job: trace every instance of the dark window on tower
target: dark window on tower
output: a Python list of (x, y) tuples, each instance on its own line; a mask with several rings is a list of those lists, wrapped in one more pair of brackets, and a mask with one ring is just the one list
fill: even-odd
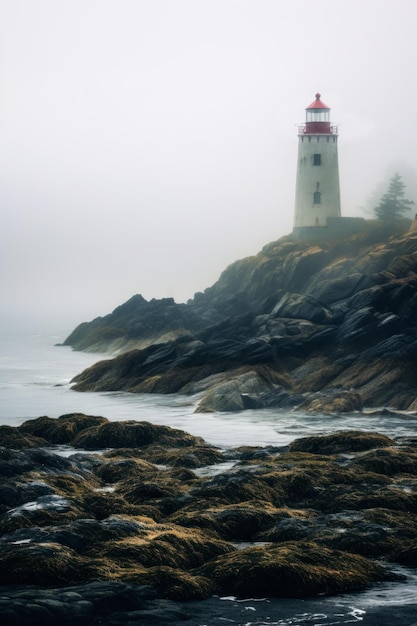
[(321, 193), (319, 191), (315, 191), (317, 192), (314, 192), (314, 204), (320, 204), (321, 202)]
[(313, 165), (316, 166), (320, 166), (321, 164), (321, 155), (322, 154), (317, 153), (313, 154)]

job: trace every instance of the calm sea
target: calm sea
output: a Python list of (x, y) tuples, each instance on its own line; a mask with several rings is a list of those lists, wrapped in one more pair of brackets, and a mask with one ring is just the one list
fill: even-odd
[[(46, 415), (54, 417), (73, 412), (104, 416), (112, 420), (144, 420), (183, 429), (193, 434), (201, 436), (210, 443), (224, 448), (241, 445), (286, 445), (296, 438), (310, 434), (323, 434), (343, 429), (362, 429), (381, 432), (396, 437), (415, 435), (417, 422), (415, 416), (405, 414), (373, 415), (371, 410), (368, 414), (359, 414), (327, 416), (275, 410), (258, 410), (224, 414), (194, 414), (197, 398), (174, 395), (137, 395), (122, 393), (78, 393), (71, 390), (70, 382), (73, 376), (105, 356), (71, 351), (69, 347), (57, 346), (65, 337), (52, 334), (33, 334), (20, 332), (0, 335), (0, 423), (15, 426), (30, 418)], [(401, 606), (409, 609), (416, 603), (415, 625), (417, 622), (417, 577), (414, 571), (407, 570), (407, 582), (380, 585), (364, 593), (323, 599), (320, 612), (317, 612), (317, 600), (312, 601), (309, 611), (309, 600), (302, 602), (302, 611), (289, 609), (291, 615), (282, 616), (278, 621), (271, 615), (266, 619), (256, 615), (256, 602), (248, 615), (247, 624), (276, 624), (285, 625), (312, 624), (326, 626), (351, 623), (376, 624), (371, 618), (378, 607), (386, 607), (386, 618), (379, 623), (391, 624), (392, 614), (401, 615)], [(403, 626), (411, 625), (411, 621), (402, 621)], [(238, 624), (232, 620), (229, 614), (227, 622)]]

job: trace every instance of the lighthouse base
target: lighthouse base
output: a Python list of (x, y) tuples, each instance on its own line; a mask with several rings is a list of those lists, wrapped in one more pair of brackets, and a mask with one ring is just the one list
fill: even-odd
[(299, 241), (332, 241), (341, 240), (366, 229), (366, 219), (358, 217), (333, 217), (327, 219), (326, 226), (310, 226), (294, 227), (292, 233), (293, 239)]

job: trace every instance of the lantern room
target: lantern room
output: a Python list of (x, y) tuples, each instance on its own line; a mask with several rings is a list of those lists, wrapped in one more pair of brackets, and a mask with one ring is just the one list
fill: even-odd
[(306, 123), (300, 130), (301, 133), (308, 134), (333, 134), (337, 133), (337, 128), (330, 125), (330, 109), (326, 104), (321, 101), (321, 94), (317, 93), (315, 97), (316, 98), (306, 109)]

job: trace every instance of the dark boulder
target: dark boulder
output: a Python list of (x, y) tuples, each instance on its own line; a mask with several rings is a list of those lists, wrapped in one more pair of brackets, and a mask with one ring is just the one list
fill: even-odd
[(280, 386), (273, 390), (262, 393), (257, 399), (261, 408), (276, 408), (289, 409), (301, 405), (305, 400), (305, 396), (302, 394), (292, 393), (284, 389)]
[(412, 542), (408, 542), (407, 546), (397, 550), (392, 556), (393, 560), (398, 563), (405, 566), (414, 568), (417, 567), (417, 540)]
[(71, 469), (71, 463), (66, 459), (53, 453), (41, 448), (36, 448), (18, 451), (4, 448), (0, 448), (0, 474), (7, 477), (18, 476), (27, 472), (37, 470), (43, 473), (54, 474), (62, 472)]
[(133, 519), (129, 519), (117, 516), (113, 516), (100, 521), (95, 519), (81, 519), (58, 525), (41, 528), (36, 526), (20, 529), (13, 532), (4, 534), (0, 539), (0, 544), (51, 543), (59, 544), (81, 554), (91, 551), (93, 547), (101, 545), (105, 542), (113, 540), (120, 540), (126, 537), (137, 537), (144, 533), (141, 524)]
[(278, 318), (286, 318), (305, 319), (317, 324), (331, 324), (333, 321), (331, 311), (323, 306), (320, 301), (310, 295), (304, 295), (290, 292), (286, 292), (272, 310), (271, 316)]
[(174, 620), (184, 620), (187, 616), (180, 607), (157, 597), (155, 589), (149, 586), (124, 583), (116, 581), (102, 581), (80, 585), (50, 589), (35, 587), (26, 588), (7, 586), (0, 589), (0, 618), (3, 626), (33, 626), (38, 623), (44, 626), (54, 626), (58, 623), (64, 626), (84, 626), (95, 623), (101, 623), (115, 626), (129, 623), (158, 624), (170, 623)]
[(362, 410), (362, 400), (361, 396), (358, 392), (336, 389), (329, 389), (312, 395), (307, 393), (302, 402), (299, 403), (298, 408), (301, 410), (324, 414), (329, 413), (342, 413), (358, 411)]

